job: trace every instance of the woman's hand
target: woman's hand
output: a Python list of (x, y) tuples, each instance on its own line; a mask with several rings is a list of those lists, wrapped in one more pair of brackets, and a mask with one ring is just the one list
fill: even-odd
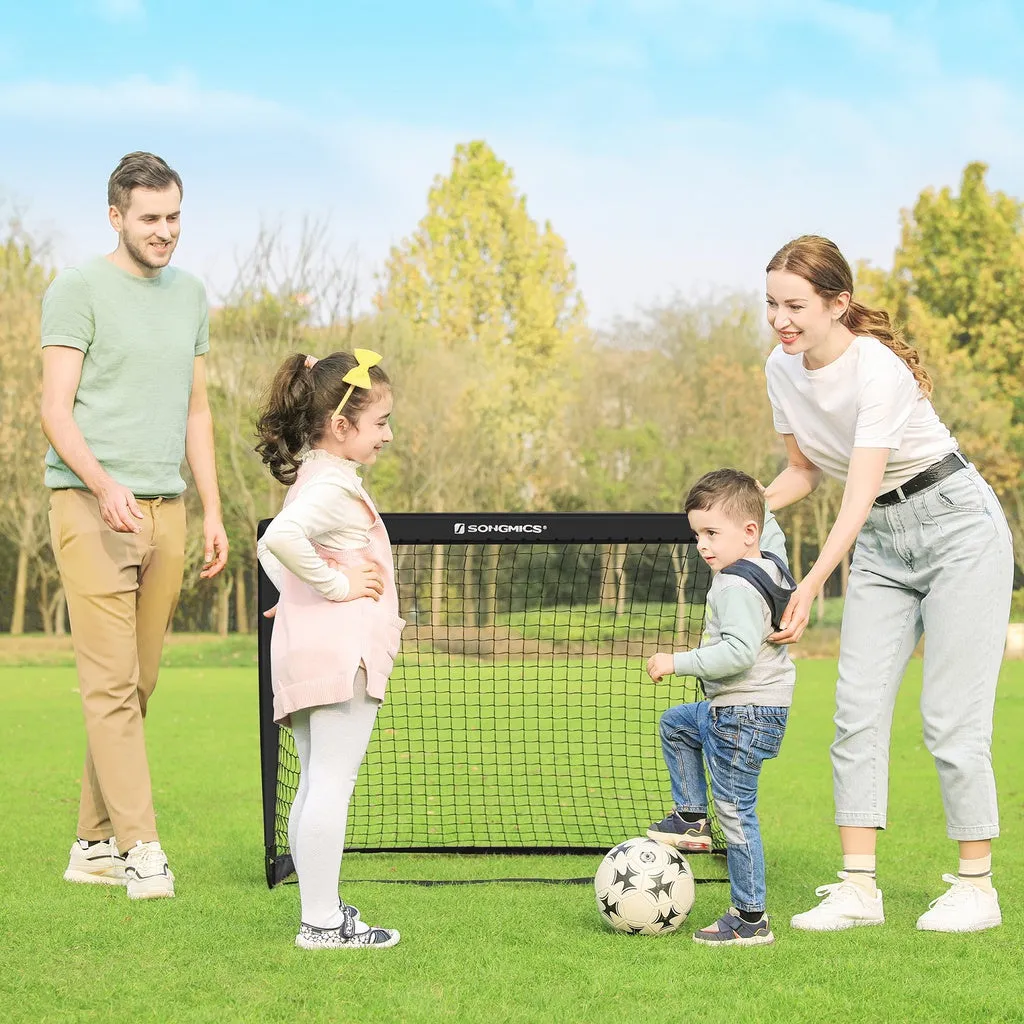
[(768, 639), (776, 644), (790, 644), (798, 641), (808, 625), (811, 608), (818, 592), (816, 587), (805, 580), (799, 584), (791, 597), (780, 623), (780, 630), (770, 635)]

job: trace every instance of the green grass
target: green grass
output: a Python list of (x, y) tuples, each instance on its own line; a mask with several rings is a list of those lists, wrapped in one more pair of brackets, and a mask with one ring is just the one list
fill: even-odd
[[(600, 835), (609, 847), (635, 828), (638, 813), (648, 820), (661, 818), (668, 778), (657, 741), (658, 714), (674, 700), (668, 685), (657, 690), (645, 676), (641, 659), (526, 660), (510, 670), (508, 663), (445, 656), (443, 663), (403, 659), (392, 678), (392, 696), (378, 718), (378, 741), (371, 745), (351, 815), (364, 847), (438, 844), (476, 846), (595, 846)], [(600, 769), (611, 763), (631, 763), (633, 772), (614, 774)], [(428, 718), (421, 714), (424, 706), (432, 708)]]
[[(509, 627), (524, 638), (583, 643), (638, 640), (656, 644), (660, 641), (671, 643), (676, 631), (678, 609), (675, 604), (650, 602), (644, 605), (638, 610), (630, 610), (618, 616), (613, 609), (593, 605), (585, 607), (579, 605), (532, 609), (496, 616), (496, 625)], [(704, 604), (689, 604), (685, 615), (691, 628), (698, 632), (704, 617)]]
[[(4, 1021), (256, 1022), (506, 1022), (576, 1024), (674, 1019), (715, 1022), (1021, 1021), (1024, 989), (1020, 968), (1024, 891), (1024, 752), (1024, 662), (1005, 663), (996, 712), (995, 759), (1003, 819), (1003, 838), (996, 844), (996, 867), (1005, 927), (970, 937), (916, 932), (914, 919), (943, 888), (939, 875), (955, 868), (955, 846), (945, 839), (935, 771), (921, 741), (918, 713), (920, 662), (912, 662), (893, 728), (891, 826), (879, 843), (888, 922), (884, 928), (818, 936), (790, 931), (788, 917), (813, 903), (813, 886), (829, 881), (837, 861), (828, 760), (835, 662), (801, 661), (796, 703), (781, 757), (765, 769), (761, 801), (776, 944), (771, 948), (708, 950), (693, 945), (686, 930), (658, 938), (620, 936), (601, 927), (589, 887), (509, 884), (424, 888), (350, 879), (591, 876), (596, 858), (556, 858), (350, 855), (344, 892), (371, 920), (402, 929), (404, 941), (393, 951), (354, 954), (304, 953), (291, 946), (299, 912), (295, 886), (267, 891), (263, 883), (254, 669), (213, 667), (195, 663), (164, 672), (147, 730), (161, 833), (178, 878), (176, 900), (129, 904), (122, 890), (66, 885), (60, 878), (74, 826), (82, 745), (81, 716), (73, 669), (41, 666), (0, 668), (0, 742), (5, 813), (0, 819), (0, 905), (3, 909), (0, 992)], [(701, 884), (689, 925), (703, 926), (728, 906), (726, 885)]]

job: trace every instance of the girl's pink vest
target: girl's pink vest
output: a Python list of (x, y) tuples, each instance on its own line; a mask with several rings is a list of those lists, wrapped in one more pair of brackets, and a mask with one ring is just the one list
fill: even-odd
[[(352, 697), (355, 676), (361, 664), (366, 670), (368, 695), (383, 699), (405, 622), (399, 617), (393, 558), (388, 533), (368, 494), (357, 480), (358, 492), (372, 514), (373, 524), (369, 532), (369, 543), (365, 548), (338, 550), (315, 545), (317, 552), (347, 567), (373, 563), (381, 570), (385, 590), (378, 601), (365, 597), (343, 602), (331, 602), (290, 572), (285, 572), (272, 632), (271, 658), (275, 721), (287, 725), (291, 711), (346, 701)], [(327, 459), (309, 459), (301, 464), (298, 475), (285, 500), (287, 505), (303, 487), (332, 463)]]

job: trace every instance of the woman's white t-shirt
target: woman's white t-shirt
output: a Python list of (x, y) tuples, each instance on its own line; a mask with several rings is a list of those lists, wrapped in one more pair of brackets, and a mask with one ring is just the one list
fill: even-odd
[(775, 428), (780, 434), (792, 434), (806, 457), (825, 473), (845, 482), (853, 448), (891, 448), (879, 493), (895, 489), (958, 448), (957, 442), (937, 415), (930, 401), (922, 395), (910, 369), (894, 352), (872, 336), (855, 337), (842, 356), (822, 368), (806, 369), (802, 353), (787, 354), (780, 344), (769, 355), (765, 369)]

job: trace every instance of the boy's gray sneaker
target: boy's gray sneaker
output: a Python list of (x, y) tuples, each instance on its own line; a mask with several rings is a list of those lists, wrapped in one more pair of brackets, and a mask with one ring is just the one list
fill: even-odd
[(712, 845), (711, 827), (708, 819), (704, 818), (697, 822), (686, 822), (677, 811), (673, 810), (664, 819), (651, 825), (647, 831), (647, 836), (651, 839), (669, 845), (686, 852), (710, 852)]
[(715, 946), (752, 945), (765, 945), (774, 943), (774, 938), (767, 915), (763, 915), (759, 921), (751, 923), (743, 920), (735, 908), (730, 908), (729, 912), (711, 925), (695, 933), (693, 937), (695, 942)]

